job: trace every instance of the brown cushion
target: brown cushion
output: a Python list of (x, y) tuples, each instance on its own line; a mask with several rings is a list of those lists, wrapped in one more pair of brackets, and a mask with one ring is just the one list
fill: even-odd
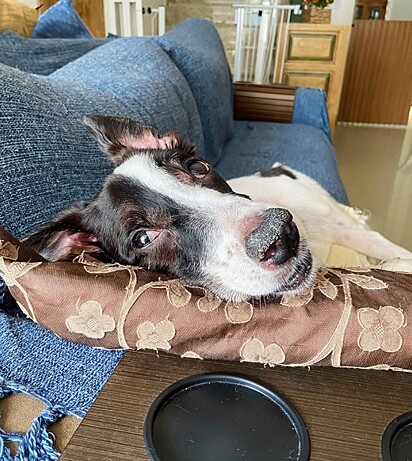
[(7, 29), (10, 29), (23, 36), (27, 37), (31, 37), (38, 19), (38, 13), (36, 9), (32, 8), (27, 5), (14, 0), (0, 0), (0, 31)]
[(263, 302), (257, 306), (247, 303), (236, 304), (220, 300), (204, 290), (139, 268), (116, 265), (106, 265), (83, 259), (74, 263), (54, 263), (35, 261), (26, 248), (7, 234), (0, 231), (0, 276), (4, 278), (12, 294), (29, 317), (68, 340), (102, 348), (125, 348), (165, 350), (184, 357), (218, 359), (255, 362), (271, 366), (279, 364), (293, 366), (327, 365), (402, 370), (412, 371), (412, 308), (410, 301), (412, 275), (373, 269), (344, 270), (332, 269), (320, 271), (316, 287), (299, 297)]

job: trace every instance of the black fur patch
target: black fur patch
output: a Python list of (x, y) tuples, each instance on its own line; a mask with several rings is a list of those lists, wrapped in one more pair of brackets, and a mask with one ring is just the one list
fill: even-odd
[(259, 174), (263, 177), (274, 177), (278, 176), (285, 175), (294, 180), (298, 179), (297, 178), (293, 173), (286, 169), (282, 166), (275, 166), (277, 167), (273, 167), (260, 171), (261, 172)]

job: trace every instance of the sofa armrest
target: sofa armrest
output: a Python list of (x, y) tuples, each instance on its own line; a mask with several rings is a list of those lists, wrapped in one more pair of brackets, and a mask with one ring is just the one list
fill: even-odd
[(234, 118), (240, 120), (266, 121), (271, 122), (291, 123), (292, 119), (295, 100), (296, 87), (284, 85), (259, 85), (248, 83), (235, 83)]
[(234, 114), (234, 118), (240, 120), (262, 121), (284, 123), (297, 123), (312, 126), (321, 130), (330, 138), (330, 128), (325, 94), (324, 91), (316, 88), (301, 88), (284, 85), (259, 85), (248, 83), (235, 83)]

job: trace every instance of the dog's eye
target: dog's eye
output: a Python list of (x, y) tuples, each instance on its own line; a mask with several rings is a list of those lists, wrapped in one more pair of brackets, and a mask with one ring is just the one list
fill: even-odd
[(199, 160), (192, 160), (188, 162), (187, 167), (189, 172), (195, 177), (200, 179), (204, 177), (209, 172), (210, 168), (208, 164)]
[(142, 230), (137, 233), (134, 238), (134, 243), (136, 247), (140, 249), (145, 247), (147, 246), (155, 240), (160, 233), (161, 232), (159, 232), (155, 230)]

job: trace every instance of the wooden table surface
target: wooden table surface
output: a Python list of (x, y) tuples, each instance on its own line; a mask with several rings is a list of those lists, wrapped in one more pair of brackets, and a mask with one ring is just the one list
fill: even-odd
[(265, 368), (255, 364), (202, 361), (194, 359), (184, 359), (163, 354), (157, 355), (152, 352), (127, 352), (61, 456), (61, 461), (116, 460), (129, 461), (147, 461), (142, 432), (144, 418), (151, 403), (159, 393), (172, 383), (189, 375), (208, 372), (223, 372), (236, 373), (256, 380), (280, 392), (297, 408), (307, 425), (311, 441), (311, 461), (377, 461), (381, 459), (380, 452), (381, 437), (385, 427), (393, 418), (412, 409), (412, 376), (407, 373), (366, 370), (319, 368)]

